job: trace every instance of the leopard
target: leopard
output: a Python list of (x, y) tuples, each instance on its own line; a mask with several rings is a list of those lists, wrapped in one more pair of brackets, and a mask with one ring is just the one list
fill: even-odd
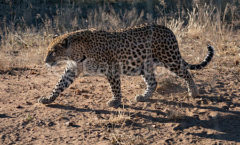
[(67, 66), (63, 74), (57, 83), (49, 96), (43, 96), (38, 99), (38, 102), (44, 104), (51, 104), (60, 94), (62, 92), (70, 86), (81, 73), (101, 74), (106, 77), (110, 85), (112, 97), (107, 103), (108, 106), (117, 108), (122, 105), (121, 81), (120, 78), (121, 75), (134, 76), (142, 76), (146, 84), (146, 88), (144, 94), (136, 95), (135, 98), (136, 102), (145, 102), (151, 98), (157, 87), (157, 84), (155, 71), (156, 67), (163, 67), (169, 70), (181, 78), (184, 79), (187, 85), (188, 93), (189, 97), (197, 97), (199, 94), (197, 87), (189, 70), (200, 70), (207, 66), (212, 59), (214, 54), (214, 48), (209, 43), (207, 46), (208, 51), (203, 61), (198, 64), (191, 64), (186, 62), (181, 56), (177, 39), (173, 31), (164, 25), (152, 24), (147, 24), (114, 31), (99, 30), (93, 29), (84, 29), (71, 32), (58, 36), (52, 40), (48, 47), (47, 55), (44, 61), (49, 66), (54, 66), (63, 61), (67, 61)]

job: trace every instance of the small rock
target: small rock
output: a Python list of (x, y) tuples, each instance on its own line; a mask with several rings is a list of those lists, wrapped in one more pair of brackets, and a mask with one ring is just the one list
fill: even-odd
[(61, 121), (64, 120), (68, 121), (71, 120), (67, 117), (61, 117), (57, 120)]
[(229, 108), (233, 108), (237, 106), (235, 104), (231, 104), (229, 107)]
[(44, 121), (40, 120), (41, 121), (37, 121), (36, 125), (38, 126), (42, 126), (46, 125)]
[(49, 128), (50, 127), (55, 125), (55, 123), (51, 121), (51, 122), (48, 123)]
[(20, 105), (19, 105), (15, 108), (20, 109), (24, 108)]
[(228, 109), (229, 111), (229, 107), (227, 106), (223, 106), (222, 109), (227, 111)]
[(28, 121), (22, 121), (21, 125), (24, 126), (25, 126), (30, 122)]
[(88, 95), (84, 95), (82, 96), (86, 99), (89, 99), (91, 97)]
[(129, 126), (133, 124), (133, 121), (131, 120), (126, 120), (125, 123), (126, 126)]
[(74, 123), (69, 121), (64, 124), (69, 127), (70, 126), (74, 126)]
[(74, 89), (75, 91), (76, 87), (72, 86), (68, 89)]
[(96, 136), (99, 138), (101, 138), (102, 135), (98, 132)]
[(75, 92), (76, 95), (82, 95), (84, 93), (89, 93), (89, 91), (87, 90), (82, 89), (84, 90), (82, 90), (76, 89)]
[(104, 136), (100, 139), (105, 140), (110, 140)]
[(6, 136), (5, 134), (1, 135), (0, 138), (3, 140), (5, 140)]
[(155, 135), (148, 135), (150, 136), (146, 137), (146, 139), (153, 139)]
[(200, 100), (199, 99), (196, 103), (198, 104), (196, 105), (201, 105), (202, 101)]
[(235, 65), (239, 65), (239, 61), (237, 59), (235, 62)]
[(28, 105), (32, 105), (34, 103), (26, 101), (27, 106)]
[(109, 128), (113, 128), (113, 124), (109, 123), (105, 125), (107, 126), (105, 127)]
[(207, 99), (203, 99), (202, 102), (204, 104), (208, 104), (208, 103)]
[(165, 142), (169, 144), (172, 144), (173, 140), (174, 142), (173, 138), (168, 138), (170, 139), (166, 139)]
[(198, 110), (199, 114), (203, 114), (207, 112), (207, 110), (205, 109), (200, 109)]
[(209, 115), (209, 117), (213, 118), (217, 118), (219, 116), (218, 112), (210, 112)]
[(0, 118), (6, 118), (9, 117), (5, 114), (0, 114)]

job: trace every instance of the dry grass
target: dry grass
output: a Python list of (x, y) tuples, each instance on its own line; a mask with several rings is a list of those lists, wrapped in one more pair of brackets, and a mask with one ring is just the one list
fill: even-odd
[(184, 119), (186, 115), (185, 114), (178, 110), (175, 109), (177, 108), (169, 110), (167, 112), (167, 118), (171, 120), (174, 120), (175, 121)]
[[(220, 14), (216, 8), (212, 6), (206, 5), (199, 7), (196, 5), (192, 11), (188, 13), (187, 25), (184, 25), (184, 22), (182, 18), (177, 18), (167, 19), (167, 17), (155, 19), (158, 24), (163, 24), (169, 27), (176, 34), (181, 49), (188, 47), (188, 48), (193, 47), (194, 49), (201, 48), (205, 48), (207, 43), (211, 44), (216, 48), (217, 56), (224, 57), (231, 55), (235, 62), (238, 60), (239, 46), (240, 48), (239, 37), (235, 31), (231, 22), (227, 24), (226, 20), (226, 13), (230, 13), (234, 14), (236, 9), (230, 8), (234, 6), (228, 4), (225, 9), (222, 21)], [(0, 62), (0, 69), (3, 70), (15, 67), (23, 67), (41, 64), (45, 54), (47, 45), (55, 33), (63, 33), (77, 29), (80, 27), (78, 23), (80, 20), (76, 17), (72, 18), (70, 22), (71, 27), (69, 29), (60, 24), (66, 23), (66, 19), (70, 17), (69, 15), (73, 9), (68, 9), (69, 12), (64, 15), (60, 14), (53, 19), (46, 17), (44, 20), (41, 16), (37, 16), (43, 21), (43, 26), (37, 29), (35, 26), (29, 27), (25, 26), (16, 28), (12, 26), (7, 26), (5, 23), (5, 28), (0, 33), (3, 38), (1, 43)], [(107, 12), (102, 7), (98, 10), (88, 14), (87, 19), (81, 21), (87, 22), (89, 28), (93, 27), (98, 29), (111, 30), (120, 29), (140, 24), (140, 23), (153, 21), (151, 15), (142, 13), (138, 16), (136, 9), (129, 10), (120, 16), (112, 9)], [(147, 20), (143, 18), (145, 14), (147, 16)], [(196, 62), (198, 62), (200, 58), (196, 57)], [(54, 24), (54, 29), (52, 26)]]
[[(31, 67), (35, 65), (42, 65), (47, 46), (52, 39), (53, 36), (57, 33), (64, 33), (78, 29), (82, 26), (85, 28), (93, 28), (107, 30), (113, 30), (122, 29), (146, 22), (152, 22), (154, 21), (159, 24), (165, 25), (173, 31), (178, 39), (182, 55), (191, 63), (199, 63), (206, 53), (206, 44), (210, 44), (214, 46), (216, 52), (215, 53), (214, 62), (210, 64), (213, 69), (219, 69), (219, 70), (231, 67), (235, 69), (234, 72), (237, 76), (240, 72), (239, 65), (240, 40), (239, 30), (234, 30), (234, 24), (240, 21), (233, 18), (231, 22), (227, 21), (227, 16), (231, 15), (232, 18), (237, 12), (235, 5), (227, 4), (222, 15), (221, 14), (218, 9), (211, 5), (205, 5), (200, 6), (196, 5), (193, 6), (193, 10), (187, 12), (187, 21), (180, 17), (176, 18), (167, 16), (153, 19), (151, 15), (142, 13), (138, 14), (136, 9), (128, 10), (121, 14), (116, 13), (113, 8), (106, 12), (104, 7), (89, 13), (86, 19), (80, 20), (77, 16), (72, 17), (69, 14), (73, 13), (74, 9), (67, 9), (65, 14), (60, 13), (61, 8), (56, 10), (58, 15), (51, 19), (46, 16), (36, 15), (41, 21), (42, 27), (35, 27), (40, 24), (36, 24), (30, 27), (23, 23), (22, 26), (14, 27), (14, 22), (10, 25), (5, 24), (3, 30), (0, 30), (0, 35), (2, 39), (0, 43), (0, 70), (4, 71), (18, 67)], [(110, 118), (110, 122), (114, 124), (120, 124), (126, 120), (131, 119), (120, 113), (120, 115)], [(164, 90), (173, 84), (174, 80), (169, 80), (162, 83)], [(176, 114), (170, 112), (170, 118), (175, 118)], [(71, 17), (71, 19), (66, 22), (65, 20)]]
[[(240, 20), (234, 20), (230, 22), (226, 19), (229, 13), (233, 16), (237, 13), (234, 5), (227, 4), (222, 16), (216, 7), (209, 5), (203, 5), (201, 6), (195, 5), (193, 10), (187, 12), (186, 18), (180, 17), (178, 18), (166, 16), (153, 19), (151, 15), (143, 13), (138, 14), (136, 9), (128, 10), (121, 14), (116, 13), (112, 8), (110, 11), (105, 11), (105, 8), (100, 8), (96, 11), (89, 13), (86, 19), (82, 20), (75, 16), (69, 19), (74, 11), (74, 9), (67, 9), (66, 14), (60, 13), (52, 19), (45, 16), (38, 15), (38, 18), (42, 20), (42, 26), (37, 28), (35, 25), (31, 26), (27, 26), (27, 24), (23, 24), (23, 27), (14, 28), (14, 22), (10, 25), (5, 24), (4, 29), (0, 31), (0, 35), (2, 39), (0, 43), (0, 72), (9, 70), (13, 68), (30, 68), (36, 65), (42, 65), (45, 55), (47, 47), (53, 36), (57, 33), (61, 34), (76, 30), (80, 28), (93, 28), (107, 30), (113, 30), (122, 29), (146, 22), (154, 22), (169, 27), (175, 33), (179, 43), (181, 53), (186, 61), (192, 63), (199, 63), (207, 53), (206, 44), (214, 45), (215, 51), (214, 61), (210, 65), (208, 70), (215, 69), (220, 72), (225, 69), (235, 75), (236, 80), (239, 80), (240, 72), (240, 39), (239, 30), (234, 29), (234, 24), (239, 23)], [(106, 129), (110, 134), (109, 139), (112, 144), (146, 144), (146, 138), (136, 133), (138, 135), (129, 134), (129, 132), (124, 132), (124, 129), (129, 128), (142, 121), (146, 121), (146, 117), (140, 121), (130, 113), (126, 113), (126, 109), (119, 109), (117, 112), (114, 108), (111, 112), (108, 117), (98, 119), (89, 118), (89, 122)], [(174, 94), (183, 92), (182, 85), (176, 84), (176, 78), (168, 77), (169, 70), (159, 70), (158, 74), (161, 79), (161, 84), (159, 84), (157, 92), (160, 95), (171, 97), (166, 109), (161, 108), (164, 105), (160, 104), (160, 108), (154, 108), (163, 110), (163, 114), (162, 120), (171, 120), (175, 122), (179, 120), (184, 120), (185, 118), (194, 114), (192, 111), (186, 111), (186, 107), (182, 107), (181, 104), (183, 98), (174, 96)], [(34, 117), (28, 114), (22, 122), (27, 124), (33, 121)], [(213, 78), (212, 84), (208, 83), (214, 86), (216, 82)], [(81, 92), (75, 92), (79, 96)], [(139, 110), (131, 113), (139, 113)], [(156, 122), (150, 121), (151, 125)], [(177, 102), (172, 105), (171, 102)], [(158, 106), (158, 102), (154, 104)], [(181, 96), (187, 96), (186, 94)]]
[[(222, 58), (227, 57), (229, 54), (236, 63), (239, 59), (239, 55), (238, 55), (240, 47), (239, 38), (240, 37), (233, 28), (233, 22), (226, 22), (226, 13), (234, 14), (236, 10), (229, 3), (225, 9), (222, 20), (220, 14), (216, 8), (212, 6), (206, 5), (199, 7), (196, 5), (192, 11), (188, 13), (187, 25), (184, 25), (184, 22), (182, 18), (174, 18), (162, 17), (155, 20), (158, 24), (163, 24), (169, 27), (176, 35), (179, 42), (181, 51), (189, 51), (183, 48), (192, 48), (196, 49), (201, 48), (205, 48), (207, 43), (212, 44), (216, 50), (216, 55)], [(2, 37), (0, 57), (0, 69), (3, 70), (16, 67), (24, 67), (41, 64), (45, 54), (47, 45), (55, 33), (64, 33), (78, 29), (79, 29), (79, 19), (75, 17), (71, 19), (69, 28), (63, 27), (66, 22), (65, 20), (70, 17), (69, 14), (75, 9), (68, 9), (66, 14), (58, 14), (55, 18), (51, 19), (45, 16), (44, 20), (39, 14), (38, 18), (42, 20), (42, 27), (38, 28), (34, 26), (28, 27), (27, 26), (14, 28), (14, 23), (8, 27), (6, 23), (4, 29), (0, 33)], [(150, 22), (154, 21), (150, 15), (141, 12), (139, 16), (136, 9), (129, 10), (122, 14), (121, 16), (112, 9), (106, 12), (104, 8), (100, 8), (99, 10), (88, 14), (88, 17), (84, 20), (80, 20), (86, 22), (88, 28), (95, 27), (93, 28), (108, 30), (115, 30), (137, 25), (144, 22)], [(194, 61), (198, 62), (201, 57), (196, 57)], [(147, 15), (147, 20), (143, 18)], [(201, 51), (204, 55), (205, 51), (206, 50)], [(53, 29), (53, 23), (55, 26)]]
[(3, 70), (9, 69), (17, 67), (26, 67), (34, 65), (42, 64), (44, 56), (45, 56), (46, 50), (48, 44), (51, 39), (52, 34), (49, 34), (45, 36), (38, 32), (34, 32), (34, 28), (33, 30), (29, 28), (25, 31), (9, 31), (2, 41), (1, 45), (0, 62), (0, 69)]
[(111, 114), (111, 116), (106, 120), (99, 120), (101, 121), (96, 123), (102, 126), (108, 127), (109, 128), (122, 127), (131, 125), (133, 122), (131, 121), (133, 121), (130, 114), (127, 114), (121, 110), (119, 110), (115, 113), (117, 114)]
[(139, 137), (125, 135), (124, 133), (116, 132), (114, 132), (111, 137), (110, 140), (111, 138), (111, 144), (114, 145), (144, 145), (146, 143), (146, 139), (143, 138), (138, 136)]
[(127, 115), (123, 112), (119, 111), (117, 115), (115, 116), (110, 116), (109, 121), (108, 119), (109, 123), (114, 124), (119, 124), (117, 125), (123, 124), (130, 120), (131, 120), (131, 119), (130, 115)]

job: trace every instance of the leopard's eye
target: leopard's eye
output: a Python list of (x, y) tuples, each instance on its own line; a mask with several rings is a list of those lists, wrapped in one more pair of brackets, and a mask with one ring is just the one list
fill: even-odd
[(56, 52), (55, 51), (51, 51), (49, 54), (49, 56), (55, 57), (56, 56)]
[(56, 56), (56, 52), (54, 51), (50, 54), (54, 57)]

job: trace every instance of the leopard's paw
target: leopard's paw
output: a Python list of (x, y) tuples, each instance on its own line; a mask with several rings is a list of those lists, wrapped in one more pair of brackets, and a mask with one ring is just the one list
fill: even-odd
[(46, 97), (42, 97), (38, 99), (38, 103), (47, 104), (49, 104), (53, 102), (54, 100)]
[(121, 100), (116, 100), (112, 99), (108, 101), (107, 104), (110, 108), (111, 107), (118, 108), (121, 104)]
[(139, 95), (135, 97), (135, 100), (138, 102), (146, 102), (144, 101), (148, 100), (148, 98), (143, 96), (144, 95)]

